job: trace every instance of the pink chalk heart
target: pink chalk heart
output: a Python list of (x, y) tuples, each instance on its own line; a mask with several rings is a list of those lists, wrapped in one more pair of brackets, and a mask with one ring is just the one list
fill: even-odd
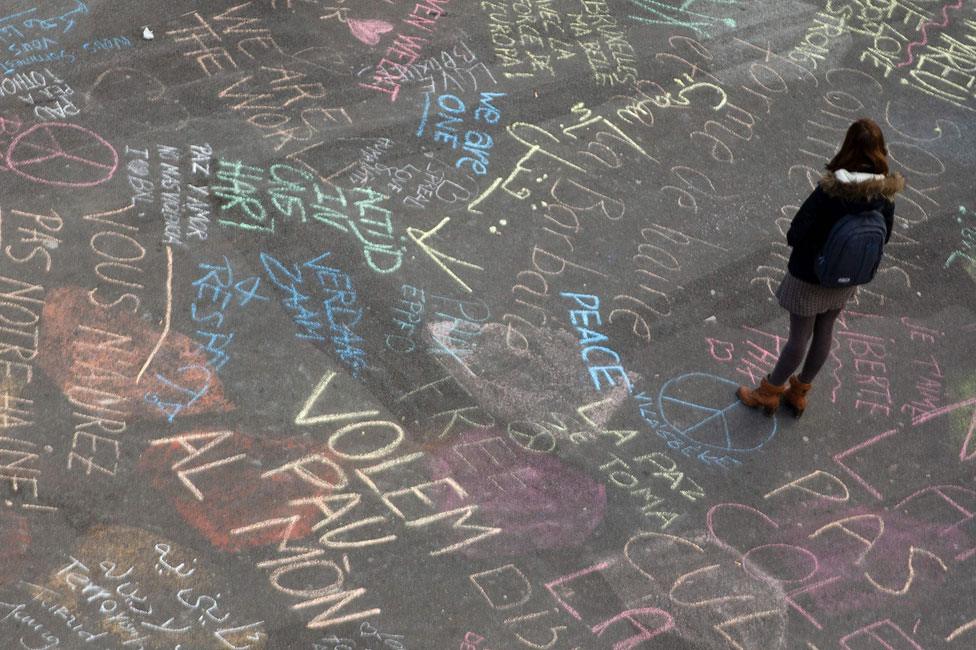
[(471, 545), (461, 544), (460, 552), (471, 558), (493, 558), (528, 554), (538, 550), (574, 548), (583, 544), (604, 519), (607, 503), (605, 486), (592, 479), (584, 472), (553, 456), (526, 451), (515, 444), (502, 432), (490, 429), (466, 431), (453, 445), (430, 450), (429, 466), (433, 480), (451, 479), (464, 490), (462, 498), (457, 491), (440, 490), (434, 498), (440, 512), (462, 512), (465, 507), (477, 506), (477, 524), (494, 531)]
[(382, 34), (389, 32), (393, 29), (393, 25), (381, 20), (375, 20), (371, 19), (367, 20), (348, 19), (347, 22), (351, 32), (358, 40), (369, 45), (376, 45), (379, 41)]

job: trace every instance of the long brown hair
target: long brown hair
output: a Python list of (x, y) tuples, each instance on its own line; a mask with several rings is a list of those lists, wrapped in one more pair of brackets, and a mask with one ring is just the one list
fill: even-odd
[(826, 164), (826, 169), (832, 172), (842, 169), (852, 172), (864, 172), (888, 175), (889, 170), (887, 159), (887, 150), (881, 129), (872, 119), (862, 118), (852, 124), (847, 131), (844, 142), (836, 155)]

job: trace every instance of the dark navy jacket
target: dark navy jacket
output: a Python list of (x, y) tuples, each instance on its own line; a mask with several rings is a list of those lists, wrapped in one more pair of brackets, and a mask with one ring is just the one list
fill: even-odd
[(843, 182), (851, 177), (841, 169), (836, 174), (829, 172), (823, 177), (817, 187), (802, 205), (793, 220), (787, 234), (787, 243), (793, 248), (788, 264), (790, 274), (803, 281), (814, 284), (819, 284), (815, 269), (815, 260), (819, 255), (833, 226), (845, 215), (877, 209), (884, 216), (887, 228), (886, 243), (891, 235), (894, 217), (893, 196), (904, 188), (904, 178), (898, 173), (881, 177), (877, 176), (857, 182)]

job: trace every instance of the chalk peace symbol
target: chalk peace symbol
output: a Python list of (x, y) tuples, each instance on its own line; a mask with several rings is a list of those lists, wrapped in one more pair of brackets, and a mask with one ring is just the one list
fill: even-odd
[(118, 167), (118, 153), (112, 145), (99, 135), (83, 127), (74, 124), (50, 122), (34, 125), (16, 136), (11, 142), (7, 150), (5, 162), (8, 169), (29, 180), (47, 185), (63, 187), (91, 187), (111, 179)]
[(667, 424), (677, 433), (693, 441), (711, 448), (727, 451), (756, 451), (774, 437), (777, 429), (777, 418), (758, 417), (738, 401), (734, 393), (737, 383), (727, 379), (703, 373), (689, 373), (670, 380), (663, 385), (658, 395), (658, 406), (660, 414)]

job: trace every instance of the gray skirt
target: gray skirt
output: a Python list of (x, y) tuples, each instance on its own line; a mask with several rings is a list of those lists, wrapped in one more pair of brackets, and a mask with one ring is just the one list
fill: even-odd
[(829, 288), (799, 280), (787, 272), (776, 292), (776, 296), (780, 305), (792, 314), (799, 316), (814, 316), (832, 310), (842, 310), (856, 291), (856, 287)]

